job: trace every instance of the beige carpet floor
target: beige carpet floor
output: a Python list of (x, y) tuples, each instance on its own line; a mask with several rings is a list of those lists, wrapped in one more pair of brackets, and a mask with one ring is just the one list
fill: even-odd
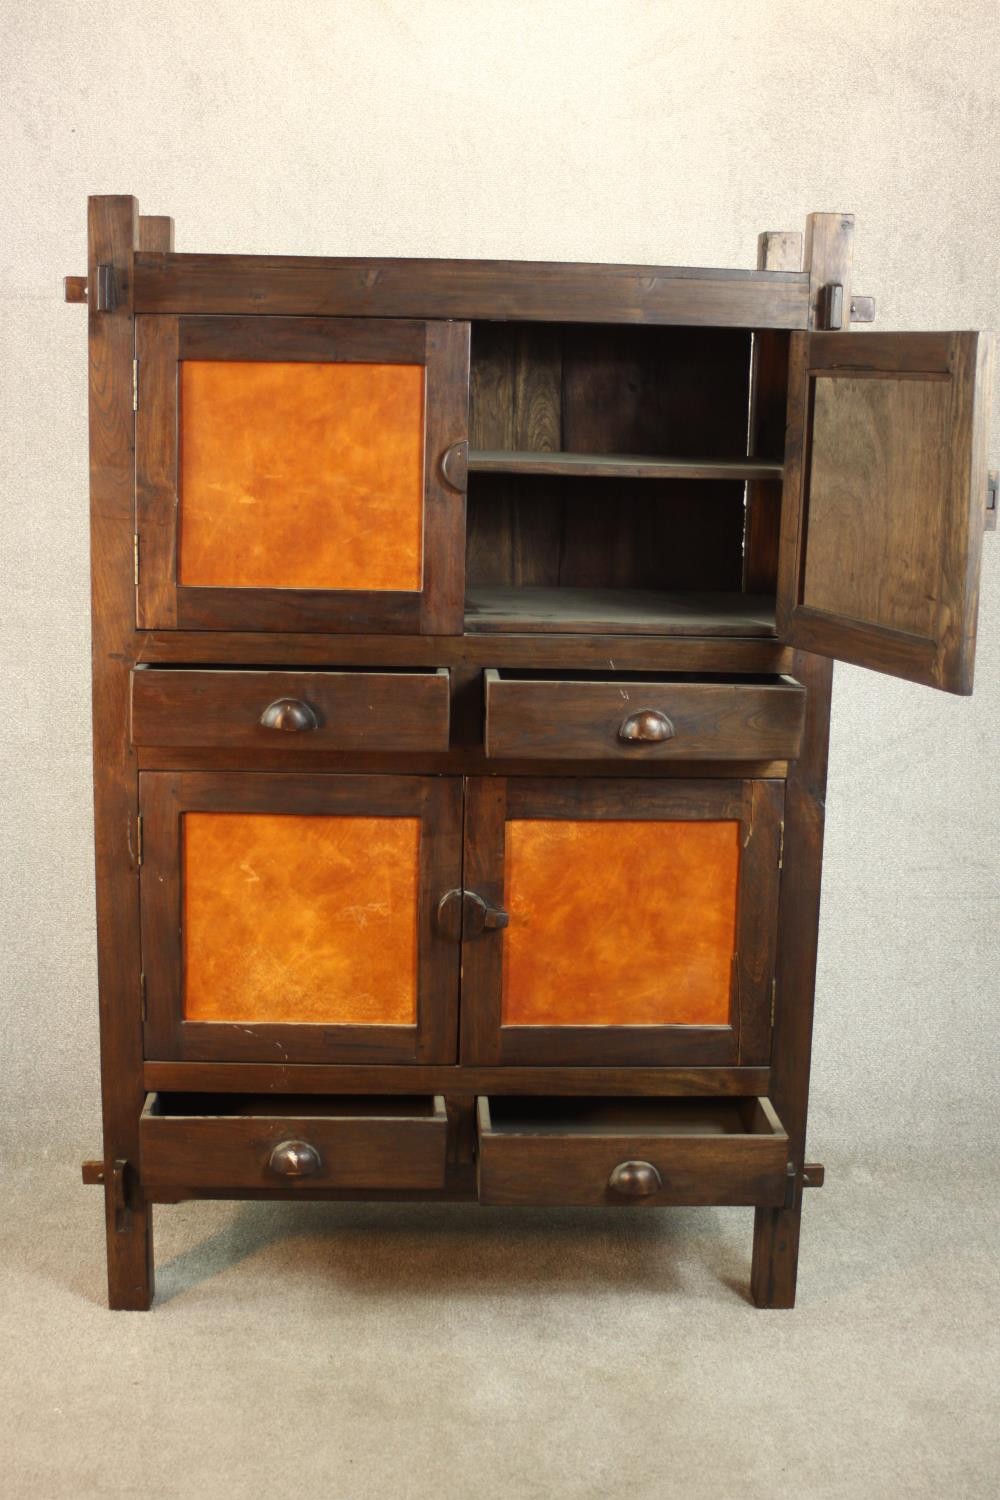
[(0, 1494), (7, 1500), (119, 1496), (323, 1500), (657, 1500), (883, 1500), (993, 1500), (1000, 1492), (1000, 1307), (998, 1183), (985, 1180), (978, 1160), (961, 1176), (885, 1176), (827, 1155), (828, 1186), (808, 1196), (798, 1308), (792, 1313), (759, 1313), (746, 1300), (752, 1213), (736, 1209), (651, 1212), (491, 1211), (470, 1207), (190, 1204), (156, 1211), (158, 1294), (151, 1314), (110, 1314), (104, 1309), (99, 1197), (62, 1164), (14, 1174), (3, 1184), (0, 1398)]

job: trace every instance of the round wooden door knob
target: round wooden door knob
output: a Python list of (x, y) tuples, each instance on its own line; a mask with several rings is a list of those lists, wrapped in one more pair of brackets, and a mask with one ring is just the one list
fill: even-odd
[(300, 1178), (312, 1175), (319, 1171), (322, 1164), (318, 1151), (309, 1143), (298, 1140), (290, 1140), (279, 1143), (272, 1151), (268, 1163), (269, 1170), (281, 1176), (291, 1178)]
[(621, 724), (618, 733), (619, 739), (627, 743), (656, 743), (665, 741), (674, 737), (675, 731), (674, 725), (667, 716), (657, 710), (643, 710), (625, 718)]
[(262, 727), (287, 732), (303, 732), (318, 728), (318, 719), (315, 712), (309, 704), (303, 701), (289, 698), (284, 698), (272, 702), (263, 712), (259, 721)]
[(649, 1196), (662, 1189), (662, 1178), (656, 1167), (648, 1162), (637, 1160), (630, 1160), (618, 1164), (610, 1174), (608, 1186), (622, 1196), (636, 1198)]

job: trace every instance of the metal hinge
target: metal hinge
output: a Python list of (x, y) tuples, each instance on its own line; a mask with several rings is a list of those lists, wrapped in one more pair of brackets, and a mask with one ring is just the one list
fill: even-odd
[(144, 1024), (147, 1019), (147, 990), (146, 977), (144, 972), (140, 972), (139, 981), (140, 987), (141, 1017)]
[(827, 283), (820, 290), (819, 325), (822, 329), (836, 331), (843, 329), (844, 297), (843, 285), (839, 283)]
[(141, 813), (136, 816), (136, 862), (137, 866), (141, 866), (143, 862), (143, 818)]
[(134, 567), (134, 585), (137, 589), (139, 585), (140, 551), (140, 540), (139, 533), (135, 532), (133, 539)]
[(139, 410), (139, 361), (135, 357), (132, 362), (132, 408), (134, 412)]
[(785, 825), (784, 820), (781, 820), (779, 826), (778, 868), (779, 872), (783, 867), (783, 862), (785, 838)]
[(985, 530), (996, 530), (998, 517), (998, 490), (1000, 490), (1000, 471), (989, 470), (987, 480), (985, 526)]
[(99, 263), (96, 267), (96, 287), (95, 308), (97, 312), (113, 312), (118, 304), (118, 288), (114, 264), (108, 263)]
[(772, 978), (771, 987), (770, 1025), (772, 1030), (775, 1022), (776, 1006), (776, 978)]

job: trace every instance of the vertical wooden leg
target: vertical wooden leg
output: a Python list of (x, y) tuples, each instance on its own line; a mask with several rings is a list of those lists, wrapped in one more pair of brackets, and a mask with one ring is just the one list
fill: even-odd
[(152, 1300), (154, 1286), (152, 1228), (152, 1210), (148, 1204), (136, 1204), (124, 1211), (114, 1182), (108, 1181), (105, 1191), (108, 1288), (108, 1305), (113, 1310), (148, 1310)]
[(795, 1206), (787, 1209), (758, 1208), (755, 1213), (751, 1283), (751, 1295), (757, 1307), (772, 1309), (791, 1309), (795, 1303), (801, 1215), (801, 1189)]

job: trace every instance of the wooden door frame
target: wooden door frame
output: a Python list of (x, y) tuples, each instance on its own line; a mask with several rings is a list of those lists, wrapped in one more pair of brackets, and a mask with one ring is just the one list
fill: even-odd
[[(469, 323), (383, 319), (256, 316), (218, 317), (141, 316), (135, 319), (136, 384), (136, 622), (139, 629), (278, 630), (462, 634), (464, 619), (465, 493), (460, 464), (445, 477), (441, 460), (450, 446), (467, 441), (470, 331)], [(425, 366), (423, 584), (419, 591), (196, 587), (178, 583), (179, 469), (179, 362), (185, 359), (405, 363)]]
[[(441, 894), (459, 883), (461, 864), (462, 788), (461, 778), (340, 774), (154, 771), (139, 773), (139, 796), (143, 843), (140, 885), (142, 954), (146, 985), (145, 1055), (149, 1060), (203, 1062), (265, 1062), (382, 1064), (455, 1062), (457, 1045), (458, 947), (437, 930), (436, 911)], [(417, 817), (421, 819), (417, 1018), (413, 1026), (188, 1021), (183, 1019), (182, 855), (181, 818), (188, 811)]]
[[(777, 597), (778, 638), (798, 648), (962, 695), (972, 691), (988, 454), (987, 423), (992, 381), (993, 341), (989, 335), (977, 333), (792, 333), (791, 337), (788, 390), (788, 413)], [(810, 607), (805, 601), (815, 383), (819, 380), (936, 381), (948, 388), (949, 471), (947, 488), (940, 495), (923, 492), (900, 494), (899, 505), (908, 508), (900, 534), (902, 542), (907, 527), (923, 525), (926, 512), (936, 507), (943, 513), (942, 550), (936, 577), (926, 579), (925, 590), (936, 603), (932, 633), (925, 635)]]
[(702, 1066), (767, 1064), (770, 1050), (770, 1014), (776, 938), (784, 783), (779, 780), (643, 781), (607, 778), (469, 778), (466, 783), (464, 885), (491, 906), (503, 906), (505, 825), (512, 818), (668, 820), (733, 819), (742, 824), (732, 1022), (722, 1026), (502, 1026), (502, 930), (487, 931), (463, 942), (461, 1022), (462, 1064), (483, 1065)]

